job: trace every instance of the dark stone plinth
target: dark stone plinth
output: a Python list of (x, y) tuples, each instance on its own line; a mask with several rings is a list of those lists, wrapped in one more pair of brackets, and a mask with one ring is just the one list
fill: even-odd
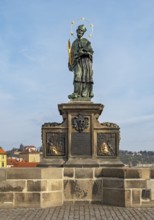
[(108, 167), (113, 166), (117, 167), (123, 165), (119, 158), (119, 151), (120, 129), (118, 125), (110, 122), (106, 122), (100, 123), (98, 119), (102, 112), (104, 107), (102, 104), (93, 103), (89, 101), (75, 101), (77, 102), (63, 103), (58, 105), (59, 111), (63, 118), (63, 123), (52, 122), (46, 123), (42, 126), (43, 157), (43, 159), (39, 166), (43, 166), (45, 167), (49, 166), (62, 167), (101, 167), (106, 166)]

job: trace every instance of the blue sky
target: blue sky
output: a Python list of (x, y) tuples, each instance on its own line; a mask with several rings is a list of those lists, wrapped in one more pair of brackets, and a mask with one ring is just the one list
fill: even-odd
[[(63, 1), (57, 0), (0, 0), (0, 104), (0, 145), (5, 149), (9, 149), (13, 147), (19, 147), (19, 144), (41, 146), (41, 125), (46, 122), (61, 122), (62, 119), (58, 111), (57, 104), (70, 102), (67, 97), (73, 90), (73, 75), (67, 68), (68, 57), (67, 50), (67, 42), (70, 37), (71, 20), (79, 21), (80, 17), (85, 17), (90, 23), (94, 24), (94, 31), (91, 41), (94, 52), (94, 97), (92, 101), (95, 103), (101, 103), (105, 105), (104, 110), (98, 121), (102, 122), (113, 122), (118, 124), (121, 129), (121, 136), (120, 149), (137, 151), (142, 150), (154, 150), (154, 50), (154, 0), (75, 0), (77, 1), (67, 0)], [(71, 41), (75, 40), (71, 37)]]

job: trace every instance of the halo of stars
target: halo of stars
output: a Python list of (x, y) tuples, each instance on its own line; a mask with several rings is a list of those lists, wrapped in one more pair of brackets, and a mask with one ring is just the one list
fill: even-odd
[(94, 25), (87, 20), (86, 18), (82, 17), (80, 18), (75, 21), (76, 20), (71, 21), (71, 28), (70, 35), (73, 37), (75, 37), (76, 31), (76, 29), (74, 30), (75, 27), (81, 24), (81, 20), (83, 25), (84, 24), (86, 27), (88, 32), (89, 31), (91, 32), (88, 34), (88, 38), (92, 38), (93, 34), (93, 31)]

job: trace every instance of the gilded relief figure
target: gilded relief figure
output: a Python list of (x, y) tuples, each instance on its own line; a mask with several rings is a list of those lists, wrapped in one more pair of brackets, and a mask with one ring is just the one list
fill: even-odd
[(98, 154), (100, 155), (109, 156), (114, 155), (114, 152), (111, 145), (105, 142), (103, 142), (98, 148)]

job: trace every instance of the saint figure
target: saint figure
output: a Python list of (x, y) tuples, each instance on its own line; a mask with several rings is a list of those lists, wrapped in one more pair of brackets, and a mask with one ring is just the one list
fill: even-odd
[(79, 25), (76, 31), (77, 33), (77, 38), (72, 44), (69, 55), (69, 62), (68, 64), (69, 70), (74, 72), (74, 83), (73, 81), (74, 87), (74, 92), (70, 95), (67, 97), (70, 99), (89, 100), (94, 96), (93, 91), (93, 73), (92, 66), (93, 56), (93, 52), (94, 52), (91, 46), (91, 43), (86, 38), (82, 38), (84, 34), (87, 30), (85, 26), (83, 25)]

